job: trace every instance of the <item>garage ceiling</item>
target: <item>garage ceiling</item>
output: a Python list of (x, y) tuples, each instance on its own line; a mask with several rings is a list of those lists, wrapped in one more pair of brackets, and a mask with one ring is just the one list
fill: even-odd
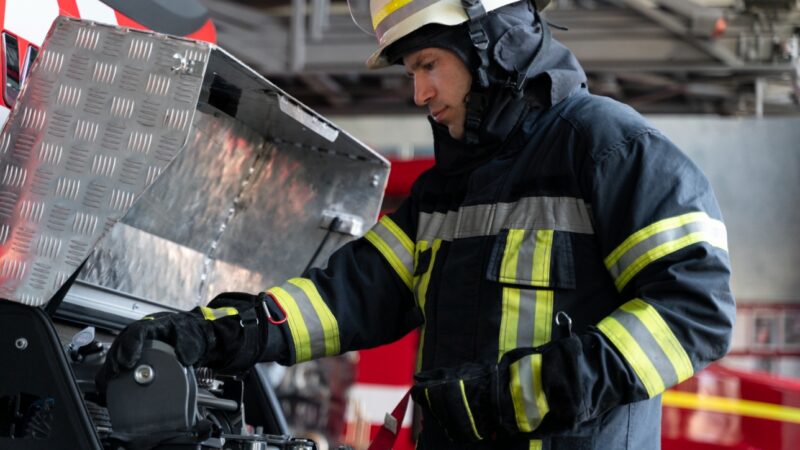
[[(554, 35), (574, 52), (590, 76), (590, 91), (623, 100), (644, 113), (704, 113), (729, 115), (798, 114), (800, 94), (800, 10), (797, 0), (651, 0), (554, 0), (546, 12), (547, 20), (570, 31), (554, 30)], [(345, 3), (333, 0), (204, 0), (217, 27), (220, 45), (305, 103), (325, 114), (356, 114), (417, 112), (410, 98), (411, 82), (399, 68), (369, 72), (363, 64), (374, 48), (374, 39), (355, 27)], [(368, 0), (355, 0), (365, 14)]]

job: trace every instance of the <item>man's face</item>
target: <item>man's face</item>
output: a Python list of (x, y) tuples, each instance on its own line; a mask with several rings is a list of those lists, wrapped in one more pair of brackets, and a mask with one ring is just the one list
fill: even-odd
[(414, 81), (414, 102), (419, 106), (427, 106), (430, 115), (435, 121), (448, 127), (449, 134), (455, 139), (463, 139), (466, 113), (466, 98), (471, 87), (472, 77), (467, 67), (455, 53), (441, 48), (426, 48), (408, 54), (403, 57), (403, 64), (407, 73)]

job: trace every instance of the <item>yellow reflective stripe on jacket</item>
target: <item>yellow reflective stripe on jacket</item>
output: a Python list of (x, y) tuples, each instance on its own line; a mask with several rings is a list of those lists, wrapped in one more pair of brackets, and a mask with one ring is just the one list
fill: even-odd
[(512, 229), (508, 231), (498, 276), (498, 282), (546, 287), (550, 287), (551, 269), (551, 260), (554, 237), (554, 230), (532, 230)]
[(677, 376), (677, 384), (691, 377), (694, 372), (690, 358), (674, 334), (673, 334), (668, 325), (654, 307), (640, 299), (634, 299), (621, 306), (620, 310), (624, 311), (637, 317), (641, 323), (645, 325), (650, 335), (654, 337), (657, 343), (669, 360)]
[(543, 448), (543, 441), (541, 440), (531, 440), (529, 446), (529, 450), (542, 450)]
[(505, 353), (516, 348), (541, 346), (550, 341), (552, 336), (552, 326), (554, 295), (553, 290), (524, 289), (504, 287), (502, 295), (501, 319), (499, 341), (498, 362)]
[(498, 281), (512, 283), (516, 282), (519, 278), (517, 274), (519, 263), (520, 250), (525, 234), (525, 230), (513, 229), (508, 232), (506, 240), (506, 246), (503, 253)]
[(331, 356), (340, 354), (340, 339), (338, 323), (336, 319), (320, 295), (314, 284), (310, 279), (304, 278), (295, 278), (288, 281), (299, 287), (310, 301), (313, 307), (323, 331), (325, 344), (325, 352), (324, 356)]
[(409, 289), (412, 289), (413, 278), (414, 248), (414, 244), (411, 240), (388, 216), (384, 216), (364, 237), (381, 253), (390, 265)]
[(542, 354), (532, 354), (524, 357), (510, 365), (510, 388), (517, 425), (521, 432), (531, 432), (537, 428), (549, 410), (548, 404), (542, 388), (541, 374)]
[(521, 290), (517, 288), (512, 288), (504, 287), (502, 293), (502, 303), (499, 341), (498, 362), (506, 352), (517, 348), (517, 339)]
[(551, 290), (537, 290), (536, 294), (534, 328), (533, 342), (532, 346), (537, 347), (550, 342), (552, 335), (553, 309), (554, 299), (554, 292)]
[[(436, 417), (436, 413), (432, 412), (434, 411), (430, 397), (428, 388), (425, 388), (424, 391), (425, 396), (428, 406), (428, 407), (434, 416), (435, 417)], [(438, 417), (437, 420), (439, 420)]]
[(288, 325), (295, 349), (295, 362), (301, 362), (311, 360), (311, 350), (309, 332), (305, 324), (304, 318), (297, 305), (297, 303), (288, 292), (279, 287), (274, 287), (267, 291), (275, 297), (284, 309)]
[[(431, 255), (428, 269), (421, 275), (416, 287), (416, 300), (425, 320), (425, 309), (427, 292), (432, 272), (436, 259), (437, 254), (441, 246), (442, 240), (435, 240), (431, 248)], [(419, 372), (421, 370), (422, 358), (422, 352), (424, 347), (425, 337), (425, 323), (422, 324), (417, 353), (416, 371)], [(420, 241), (418, 244), (419, 249), (417, 253), (427, 250), (429, 244), (425, 241)]]
[[(427, 270), (419, 276), (419, 278), (415, 287), (415, 295), (418, 305), (423, 312), (423, 314), (426, 304), (426, 296), (433, 268), (435, 264), (437, 254), (441, 246), (442, 242), (441, 240), (435, 240), (431, 246), (431, 254), (429, 264)], [(421, 253), (428, 249), (428, 243), (425, 241), (420, 241), (418, 247), (418, 253)]]
[(206, 320), (210, 320), (212, 321), (220, 318), (239, 314), (238, 310), (232, 307), (211, 308), (207, 307), (200, 307), (200, 310)]
[(641, 299), (635, 299), (628, 302), (597, 324), (600, 330), (620, 352), (645, 386), (650, 398), (662, 393), (665, 389), (675, 385), (691, 377), (694, 371), (691, 361), (677, 338), (655, 308)]
[(536, 230), (536, 245), (533, 257), (533, 266), (531, 272), (531, 280), (535, 283), (540, 283), (543, 285), (549, 285), (550, 279), (551, 258), (554, 235), (554, 230)]
[(605, 265), (615, 280), (616, 288), (621, 291), (632, 278), (648, 265), (658, 259), (694, 244), (704, 242), (727, 251), (727, 235), (725, 227), (721, 221), (710, 218), (705, 212), (693, 212), (659, 221), (640, 230), (630, 236), (604, 259)]
[[(523, 289), (511, 287), (503, 287), (498, 360), (508, 351), (522, 347), (534, 347), (546, 344), (551, 340), (554, 293), (551, 289)], [(500, 270), (499, 281), (520, 284), (527, 284), (527, 279), (547, 287), (550, 283), (551, 258), (554, 230), (512, 230), (508, 232)], [(531, 233), (535, 233), (534, 239), (528, 239)]]
[(280, 287), (275, 287), (269, 290), (277, 299), (285, 310), (288, 324), (295, 348), (295, 363), (306, 361), (317, 358), (336, 355), (340, 353), (340, 339), (338, 323), (311, 280), (304, 278), (293, 278)]
[(468, 416), (470, 422), (471, 428), (475, 436), (479, 440), (483, 439), (477, 430), (473, 415), (466, 396), (464, 382), (463, 380), (459, 380), (459, 383), (463, 404)]

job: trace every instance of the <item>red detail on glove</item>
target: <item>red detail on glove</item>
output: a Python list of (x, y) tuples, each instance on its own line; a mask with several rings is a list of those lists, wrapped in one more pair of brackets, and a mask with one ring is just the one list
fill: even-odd
[(287, 314), (285, 310), (276, 297), (272, 293), (267, 293), (273, 300), (276, 305), (280, 310), (283, 315), (282, 319), (278, 321), (274, 320), (270, 315), (266, 318), (269, 322), (275, 325), (279, 325), (285, 323), (288, 318)]

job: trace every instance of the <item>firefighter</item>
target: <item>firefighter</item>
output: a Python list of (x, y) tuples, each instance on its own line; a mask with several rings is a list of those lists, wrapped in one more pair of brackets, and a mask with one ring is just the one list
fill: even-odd
[(237, 371), (264, 360), (290, 364), (387, 343), (421, 327), (418, 367), (412, 394), (424, 413), (419, 449), (659, 449), (661, 394), (724, 355), (729, 348), (735, 308), (729, 284), (730, 268), (724, 224), (710, 185), (702, 173), (676, 146), (631, 108), (587, 92), (585, 74), (571, 52), (553, 38), (537, 4), (528, 1), (418, 0), (411, 2), (372, 0), (371, 7), (379, 47), (367, 64), (375, 68), (401, 63), (414, 82), (414, 102), (428, 110), (434, 137), (436, 165), (416, 181), (409, 199), (393, 213), (383, 217), (365, 236), (333, 253), (325, 269), (314, 269), (258, 295), (222, 294), (206, 307), (133, 323), (114, 343), (100, 381), (137, 362), (144, 338), (160, 338), (174, 344), (181, 362)]

